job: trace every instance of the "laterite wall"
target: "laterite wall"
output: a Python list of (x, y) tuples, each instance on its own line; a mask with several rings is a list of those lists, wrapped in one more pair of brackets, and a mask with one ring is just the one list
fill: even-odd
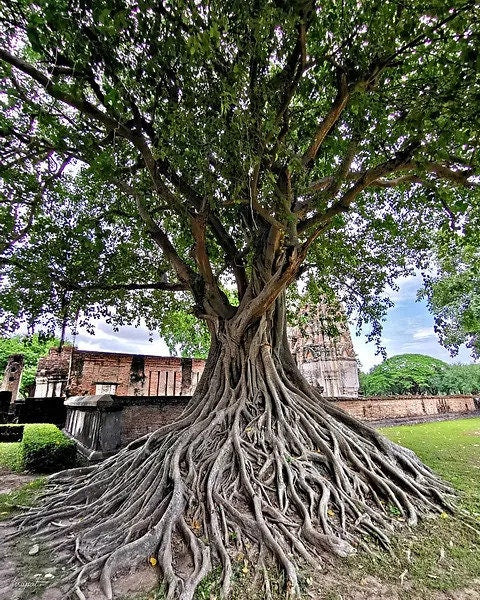
[(439, 415), (447, 413), (470, 413), (480, 409), (479, 400), (471, 396), (456, 395), (454, 396), (407, 396), (352, 398), (333, 398), (329, 399), (351, 414), (363, 420), (371, 421), (432, 415)]

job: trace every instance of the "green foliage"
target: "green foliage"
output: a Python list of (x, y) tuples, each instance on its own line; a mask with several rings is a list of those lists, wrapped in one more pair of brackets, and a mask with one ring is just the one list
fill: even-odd
[(402, 394), (476, 394), (480, 392), (480, 364), (458, 364), (450, 365), (442, 361), (429, 356), (416, 354), (405, 354), (391, 357), (379, 365), (372, 368), (368, 374), (360, 373), (359, 377), (361, 393), (366, 396), (384, 396)]
[[(89, 326), (99, 316), (116, 326), (145, 321), (152, 331), (158, 328), (172, 348), (180, 344), (185, 353), (206, 343), (205, 330), (191, 328), (192, 314), (205, 318), (209, 313), (235, 314), (237, 306), (222, 291), (236, 282), (239, 300), (248, 284), (253, 298), (266, 283), (257, 271), (270, 264), (270, 275), (309, 245), (302, 275), (326, 295), (336, 294), (349, 310), (372, 323), (371, 338), (379, 338), (381, 322), (391, 302), (388, 291), (398, 277), (429, 266), (434, 233), (449, 230), (453, 214), (463, 229), (476, 226), (477, 192), (479, 24), (472, 4), (410, 1), (408, 9), (394, 1), (346, 2), (254, 2), (215, 0), (206, 4), (142, 0), (138, 6), (124, 0), (96, 0), (86, 3), (12, 0), (1, 7), (0, 72), (4, 91), (0, 99), (1, 168), (0, 239), (0, 325), (4, 331), (14, 331), (20, 321), (50, 331), (70, 325)], [(278, 242), (273, 262), (267, 257), (274, 239)]]
[(64, 434), (55, 426), (51, 424), (26, 424), (22, 441), (22, 449), (24, 468), (30, 471), (43, 473), (52, 472), (75, 466), (76, 454), (76, 448), (75, 443)]
[(20, 390), (20, 394), (25, 394), (28, 388), (34, 383), (38, 360), (47, 354), (50, 348), (58, 346), (60, 342), (57, 338), (45, 337), (39, 334), (35, 334), (31, 336), (24, 336), (0, 337), (0, 374), (4, 371), (7, 363), (8, 357), (13, 354), (22, 354), (24, 357), (24, 368), (21, 381)]
[(434, 379), (434, 386), (437, 387), (439, 394), (478, 394), (480, 391), (480, 364), (456, 364), (454, 365), (449, 365), (447, 369), (440, 374), (436, 375)]
[[(480, 248), (478, 198), (473, 198), (468, 212), (472, 215), (465, 226), (460, 227), (453, 237), (445, 235), (438, 235), (436, 247), (438, 274), (427, 279), (423, 295), (427, 297), (429, 307), (435, 318), (436, 329), (443, 344), (449, 348), (452, 354), (457, 354), (460, 344), (466, 344), (476, 357), (480, 356)], [(470, 223), (475, 218), (475, 224)]]
[(20, 442), (2, 442), (0, 445), (0, 467), (4, 467), (10, 470), (19, 472), (23, 470), (23, 462)]
[(362, 393), (367, 396), (407, 394), (434, 394), (438, 392), (438, 377), (443, 375), (448, 368), (447, 364), (440, 360), (428, 356), (417, 354), (404, 354), (389, 358), (379, 365), (372, 368), (367, 375), (363, 374), (360, 381)]

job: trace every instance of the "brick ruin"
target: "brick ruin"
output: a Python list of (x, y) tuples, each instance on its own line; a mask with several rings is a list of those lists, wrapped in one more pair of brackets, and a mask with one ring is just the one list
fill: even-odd
[[(40, 398), (66, 396), (109, 394), (120, 396), (183, 396), (193, 394), (205, 365), (202, 359), (173, 357), (79, 350), (70, 346), (65, 346), (61, 349), (51, 349), (49, 355), (39, 360), (36, 380), (35, 397)], [(348, 327), (344, 322), (337, 322), (337, 336), (326, 330), (324, 315), (326, 308), (320, 305), (311, 310), (307, 307), (302, 311), (307, 324), (303, 327), (290, 327), (288, 331), (290, 347), (298, 366), (311, 385), (321, 388), (326, 397), (357, 397), (359, 388), (358, 367)]]
[(82, 396), (108, 394), (119, 396), (185, 396), (193, 393), (204, 369), (205, 361), (201, 359), (170, 357), (81, 350), (65, 345), (62, 349), (52, 348), (47, 356), (39, 360), (36, 379), (35, 397)]
[(15, 402), (19, 390), (24, 363), (24, 356), (21, 354), (16, 354), (9, 356), (5, 370), (3, 379), (0, 386), (0, 393), (6, 397), (9, 396), (11, 402)]

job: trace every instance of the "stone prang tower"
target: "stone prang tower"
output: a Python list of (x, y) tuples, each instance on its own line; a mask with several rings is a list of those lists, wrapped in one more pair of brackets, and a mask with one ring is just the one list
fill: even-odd
[(307, 305), (301, 312), (302, 320), (305, 324), (287, 328), (291, 351), (300, 370), (310, 384), (321, 389), (326, 397), (357, 397), (359, 389), (358, 367), (348, 326), (345, 317), (341, 311), (334, 312), (323, 304), (313, 306)]

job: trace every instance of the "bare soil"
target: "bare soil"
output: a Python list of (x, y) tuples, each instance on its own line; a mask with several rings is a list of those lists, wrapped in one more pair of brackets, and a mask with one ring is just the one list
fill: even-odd
[(0, 494), (5, 494), (10, 492), (24, 485), (37, 478), (38, 475), (23, 474), (15, 473), (5, 468), (0, 467)]

